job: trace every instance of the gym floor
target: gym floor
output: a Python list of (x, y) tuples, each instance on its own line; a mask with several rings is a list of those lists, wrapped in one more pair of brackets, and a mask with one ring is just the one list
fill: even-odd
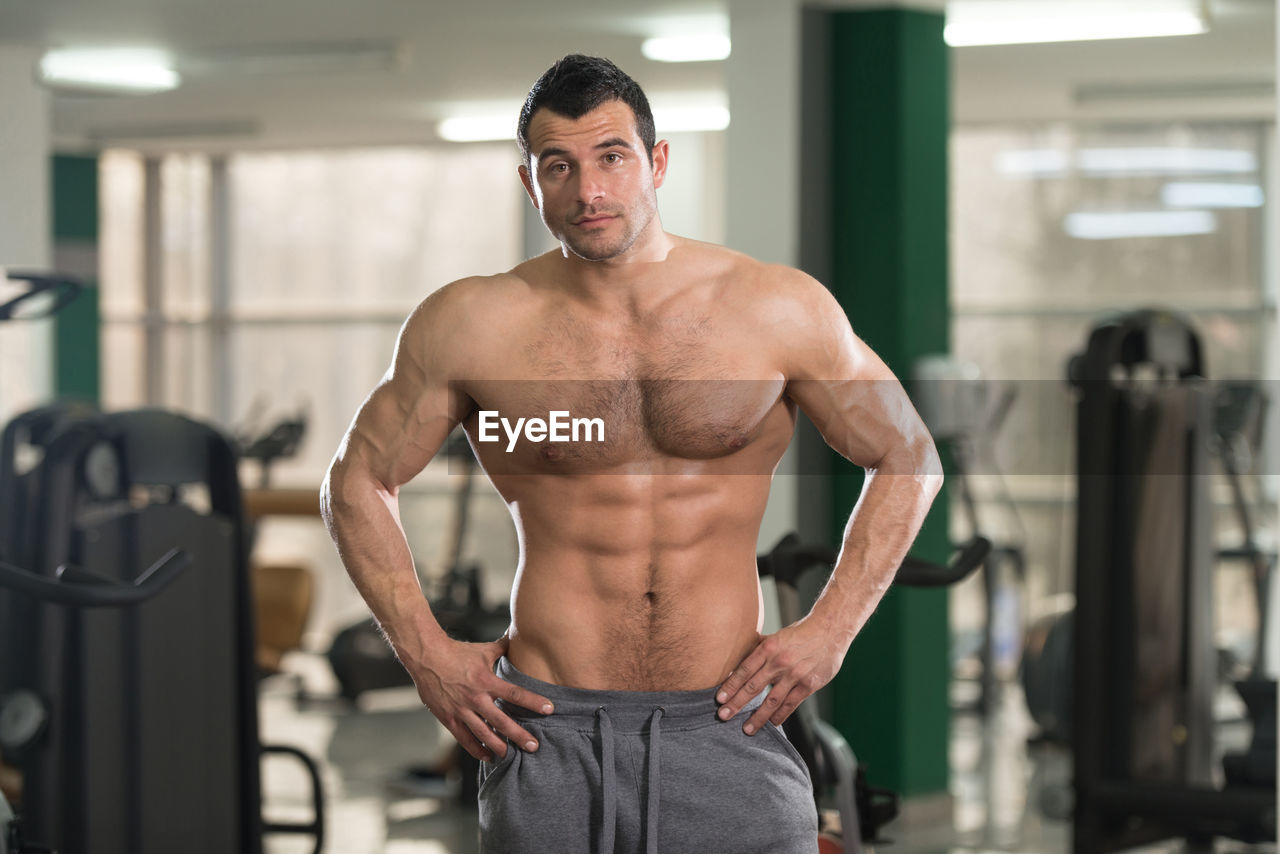
[[(447, 733), (420, 706), (412, 688), (383, 691), (364, 696), (358, 709), (337, 700), (317, 699), (332, 696), (335, 688), (323, 657), (298, 653), (288, 659), (285, 666), (299, 681), (276, 677), (261, 686), (260, 716), (263, 742), (289, 744), (304, 749), (321, 763), (327, 792), (326, 852), (349, 854), (473, 854), (478, 850), (476, 814), (446, 798), (429, 797), (407, 785), (400, 770), (436, 759), (447, 750)], [(997, 712), (985, 723), (975, 715), (953, 715), (951, 753), (953, 801), (947, 815), (925, 809), (899, 817), (885, 832), (894, 844), (878, 848), (896, 854), (986, 854), (990, 852), (1061, 854), (1069, 851), (1069, 823), (1044, 817), (1042, 807), (1060, 807), (1070, 772), (1068, 754), (1051, 748), (1027, 748), (1027, 738), (1034, 730), (1016, 687), (1005, 688)], [(307, 817), (310, 809), (308, 782), (296, 766), (284, 759), (272, 760), (264, 766), (264, 794), (268, 817), (285, 820)], [(306, 839), (268, 838), (266, 854), (302, 854), (310, 851)], [(1182, 850), (1177, 844), (1142, 849), (1142, 854), (1160, 854)], [(1224, 747), (1248, 735), (1230, 727), (1223, 734)], [(1219, 853), (1258, 849), (1219, 843)], [(298, 702), (298, 685), (314, 698)], [(1231, 715), (1229, 706), (1219, 710), (1220, 715)]]

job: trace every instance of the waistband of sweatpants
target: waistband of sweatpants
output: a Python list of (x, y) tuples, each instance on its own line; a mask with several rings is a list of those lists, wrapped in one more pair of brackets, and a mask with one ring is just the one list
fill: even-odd
[[(555, 712), (548, 717), (503, 702), (503, 708), (512, 718), (553, 720), (557, 723), (591, 725), (601, 709), (605, 709), (614, 727), (638, 731), (648, 724), (657, 709), (662, 709), (662, 726), (667, 727), (671, 725), (718, 722), (716, 715), (719, 705), (715, 700), (716, 687), (694, 691), (642, 692), (580, 689), (545, 682), (518, 671), (505, 656), (498, 660), (496, 671), (499, 678), (543, 696), (554, 704)], [(739, 716), (759, 706), (764, 696), (763, 692), (739, 712)]]

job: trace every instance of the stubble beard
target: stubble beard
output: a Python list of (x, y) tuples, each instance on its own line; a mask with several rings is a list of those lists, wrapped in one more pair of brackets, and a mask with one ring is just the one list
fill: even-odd
[[(647, 205), (636, 211), (622, 211), (618, 215), (627, 227), (618, 237), (606, 243), (601, 243), (577, 231), (571, 223), (563, 231), (560, 238), (563, 245), (576, 256), (587, 261), (607, 261), (622, 255), (632, 247), (654, 218), (656, 206)], [(631, 213), (639, 213), (644, 221), (633, 219)]]

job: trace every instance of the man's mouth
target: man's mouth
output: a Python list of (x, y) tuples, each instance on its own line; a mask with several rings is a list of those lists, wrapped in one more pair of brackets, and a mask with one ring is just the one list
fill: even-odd
[(602, 214), (581, 218), (573, 224), (580, 226), (590, 226), (601, 225), (615, 217), (610, 214)]

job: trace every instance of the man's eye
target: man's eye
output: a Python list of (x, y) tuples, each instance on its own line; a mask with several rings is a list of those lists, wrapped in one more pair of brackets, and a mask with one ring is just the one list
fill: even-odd
[(622, 156), (617, 153), (609, 153), (605, 156), (605, 160), (610, 163), (617, 163), (622, 160)]

